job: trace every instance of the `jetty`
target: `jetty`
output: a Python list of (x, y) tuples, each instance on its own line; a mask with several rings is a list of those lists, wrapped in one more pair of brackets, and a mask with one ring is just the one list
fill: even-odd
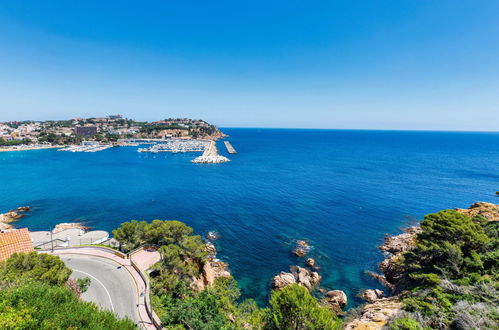
[(238, 153), (236, 151), (229, 141), (224, 141), (224, 144), (229, 154), (234, 154)]
[(202, 155), (192, 160), (193, 163), (221, 163), (228, 162), (231, 161), (227, 158), (223, 156), (219, 155), (218, 150), (216, 146), (216, 142), (211, 140), (209, 145), (205, 150)]

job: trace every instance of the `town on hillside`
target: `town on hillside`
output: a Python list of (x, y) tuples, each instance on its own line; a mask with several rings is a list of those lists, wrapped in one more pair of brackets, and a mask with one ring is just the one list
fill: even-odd
[(139, 139), (143, 138), (156, 139), (175, 138), (216, 140), (225, 136), (217, 127), (201, 120), (182, 118), (172, 118), (151, 122), (146, 122), (125, 118), (121, 115), (110, 115), (106, 117), (92, 118), (75, 118), (67, 120), (27, 121), (13, 121), (0, 123), (0, 147), (15, 147), (69, 145), (78, 145), (85, 141), (94, 141), (102, 143), (115, 143), (120, 140), (127, 139)]

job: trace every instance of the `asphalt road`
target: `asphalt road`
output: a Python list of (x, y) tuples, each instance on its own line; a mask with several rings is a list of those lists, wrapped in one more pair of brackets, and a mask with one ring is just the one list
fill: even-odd
[(139, 323), (137, 291), (136, 285), (128, 271), (123, 267), (112, 261), (104, 258), (85, 255), (71, 254), (60, 255), (60, 257), (73, 272), (70, 278), (75, 278), (90, 277), (91, 283), (87, 291), (83, 293), (81, 298), (86, 301), (91, 301), (104, 308), (112, 311), (120, 317), (128, 317), (137, 323)]

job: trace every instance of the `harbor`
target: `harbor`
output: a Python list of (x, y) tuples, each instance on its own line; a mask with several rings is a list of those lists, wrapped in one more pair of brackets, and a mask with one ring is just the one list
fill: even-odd
[(237, 152), (229, 141), (224, 141), (224, 144), (229, 154), (236, 154)]
[(178, 153), (193, 152), (203, 152), (210, 146), (210, 141), (204, 140), (193, 140), (177, 139), (173, 139), (165, 142), (153, 145), (147, 148), (140, 148), (136, 151), (141, 152), (149, 152), (153, 153), (166, 152)]
[(58, 150), (59, 151), (76, 152), (97, 152), (105, 150), (113, 147), (113, 145), (109, 144), (102, 144), (91, 141), (85, 141), (80, 145), (74, 145), (63, 148)]

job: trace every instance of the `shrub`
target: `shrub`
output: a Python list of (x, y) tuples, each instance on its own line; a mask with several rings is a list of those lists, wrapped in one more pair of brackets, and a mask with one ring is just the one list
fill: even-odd
[(297, 284), (284, 287), (281, 291), (274, 291), (270, 300), (270, 307), (267, 324), (266, 328), (271, 329), (339, 329), (342, 324), (332, 311), (325, 307), (320, 307), (317, 302), (304, 287)]

